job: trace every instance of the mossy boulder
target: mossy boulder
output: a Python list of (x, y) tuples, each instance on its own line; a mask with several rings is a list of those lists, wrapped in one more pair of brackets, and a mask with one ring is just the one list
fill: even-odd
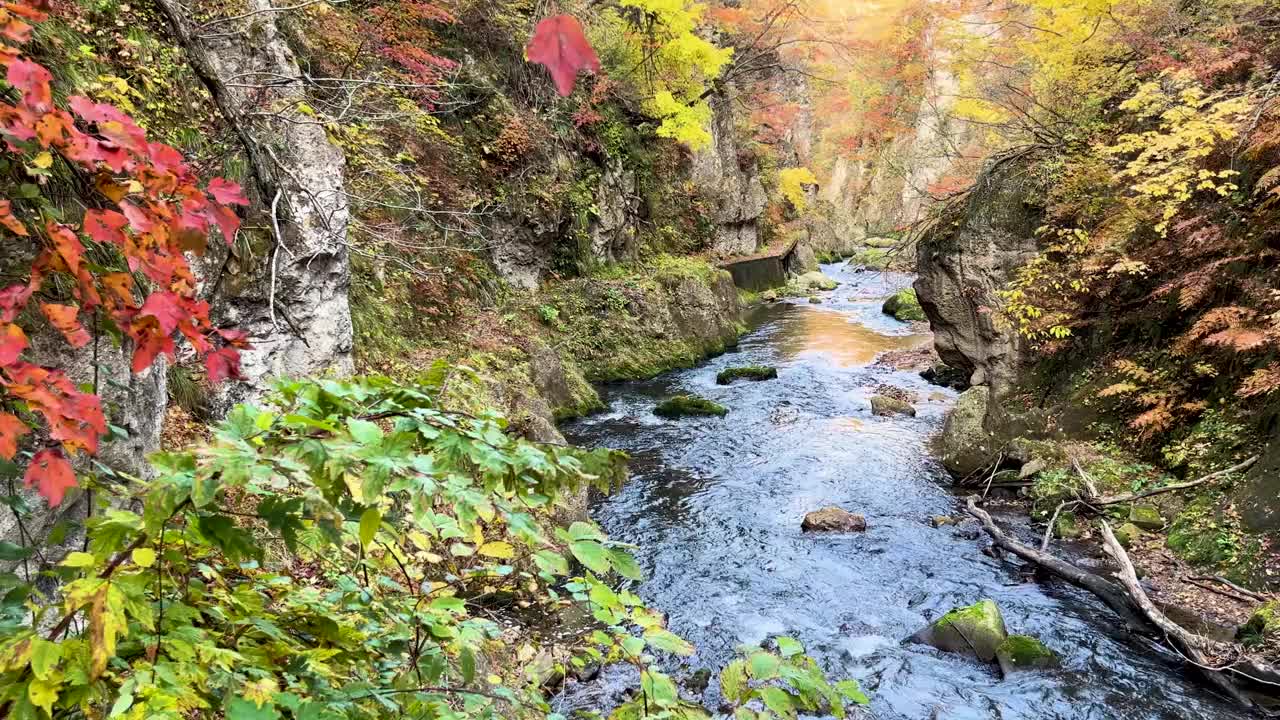
[(799, 276), (793, 281), (793, 285), (803, 290), (818, 290), (827, 291), (836, 289), (840, 283), (819, 271), (810, 271)]
[(904, 415), (913, 417), (917, 414), (915, 408), (909, 403), (899, 399), (881, 395), (875, 395), (870, 398), (871, 407), (873, 415), (884, 417), (896, 415)]
[(716, 382), (720, 385), (728, 385), (739, 379), (743, 379), (756, 382), (774, 379), (778, 377), (777, 368), (769, 366), (744, 366), (740, 367), (733, 367), (723, 370), (717, 374)]
[(728, 411), (724, 406), (704, 398), (691, 395), (678, 395), (659, 403), (654, 409), (654, 414), (666, 418), (672, 419), (687, 416), (725, 416)]
[(886, 299), (882, 305), (882, 312), (904, 322), (917, 321), (925, 321), (926, 317), (913, 289), (905, 288)]
[(867, 527), (866, 521), (863, 515), (850, 512), (834, 506), (828, 506), (806, 514), (802, 521), (801, 527), (803, 532), (864, 532)]
[(1164, 527), (1165, 522), (1158, 508), (1153, 505), (1147, 504), (1135, 504), (1130, 507), (1129, 522), (1144, 530), (1159, 530)]
[(1270, 601), (1257, 608), (1246, 623), (1240, 627), (1236, 637), (1248, 645), (1258, 645), (1280, 630), (1280, 601)]
[(986, 662), (994, 661), (997, 657), (996, 652), (1009, 636), (999, 606), (991, 599), (984, 599), (970, 606), (954, 609), (912, 636), (911, 641), (930, 645), (944, 651), (973, 655)]
[(1114, 529), (1114, 535), (1123, 548), (1130, 549), (1135, 541), (1143, 534), (1143, 530), (1133, 523), (1127, 522)]
[(822, 304), (823, 300), (817, 296), (810, 296), (807, 301), (811, 304)]
[(984, 426), (990, 400), (990, 389), (986, 386), (974, 386), (960, 395), (944, 423), (941, 438), (942, 459), (946, 467), (954, 476), (962, 478), (970, 476), (988, 467), (997, 454), (1000, 446)]
[(1026, 635), (1010, 635), (996, 648), (995, 655), (1002, 672), (1006, 676), (1021, 670), (1032, 670), (1056, 667), (1059, 663), (1059, 657), (1037, 639)]
[(938, 528), (950, 525), (954, 525), (958, 522), (954, 517), (942, 515), (938, 515), (930, 518), (930, 526), (934, 528)]
[(1068, 511), (1060, 514), (1056, 519), (1054, 531), (1055, 536), (1061, 539), (1066, 539), (1070, 540), (1080, 538), (1083, 534), (1083, 529), (1074, 513)]

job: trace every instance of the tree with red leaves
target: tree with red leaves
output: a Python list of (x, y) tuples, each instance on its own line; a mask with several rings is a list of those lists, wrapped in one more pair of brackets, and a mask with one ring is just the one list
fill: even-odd
[[(50, 72), (21, 52), (36, 24), (48, 18), (43, 0), (5, 1), (0, 12), (0, 65), (19, 96), (15, 103), (0, 103), (0, 130), (6, 153), (38, 180), (56, 161), (94, 188), (79, 226), (65, 222), (37, 194), (0, 200), (0, 223), (8, 233), (7, 243), (27, 243), (37, 250), (25, 281), (0, 289), (0, 459), (18, 458), (24, 436), (37, 436), (24, 479), (54, 506), (77, 481), (68, 457), (81, 453), (94, 454), (108, 428), (99, 396), (78, 388), (64, 370), (27, 361), (32, 305), (74, 348), (84, 347), (94, 340), (85, 327), (85, 319), (132, 344), (134, 373), (150, 368), (162, 353), (173, 359), (177, 333), (205, 360), (211, 382), (239, 375), (239, 350), (247, 346), (243, 332), (213, 327), (207, 303), (199, 299), (186, 252), (202, 253), (210, 231), (216, 229), (230, 245), (241, 222), (231, 206), (249, 204), (237, 184), (216, 177), (204, 190), (177, 149), (147, 139), (145, 131), (117, 107), (74, 95), (68, 101), (69, 111), (54, 104)], [(105, 269), (87, 259), (85, 239), (120, 262), (118, 270)], [(53, 297), (57, 287), (70, 288), (68, 297)]]

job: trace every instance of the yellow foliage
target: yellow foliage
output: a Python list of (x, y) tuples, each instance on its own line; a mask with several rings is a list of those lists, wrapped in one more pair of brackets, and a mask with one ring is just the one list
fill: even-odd
[(804, 185), (815, 185), (819, 182), (812, 172), (806, 167), (796, 167), (779, 170), (778, 177), (779, 190), (782, 195), (791, 205), (797, 213), (802, 213), (806, 209), (807, 203)]

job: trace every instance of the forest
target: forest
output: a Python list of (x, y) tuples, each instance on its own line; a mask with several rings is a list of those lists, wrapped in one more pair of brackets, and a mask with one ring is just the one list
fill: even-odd
[(1271, 0), (0, 0), (0, 706), (0, 717), (20, 719), (639, 718), (1247, 718), (1280, 710), (1280, 4)]

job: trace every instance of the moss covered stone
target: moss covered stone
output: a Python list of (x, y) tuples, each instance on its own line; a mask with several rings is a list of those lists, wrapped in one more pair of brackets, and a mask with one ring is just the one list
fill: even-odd
[(810, 304), (822, 304), (823, 300), (817, 296), (812, 296), (807, 299)]
[(996, 659), (1003, 673), (1008, 675), (1019, 670), (1029, 670), (1049, 668), (1057, 665), (1059, 661), (1058, 656), (1037, 639), (1026, 635), (1010, 635), (996, 649)]
[(727, 408), (710, 400), (691, 395), (678, 395), (659, 403), (654, 410), (654, 414), (666, 418), (677, 418), (685, 416), (717, 416), (722, 417), (728, 413)]
[(1056, 521), (1054, 530), (1056, 537), (1063, 539), (1077, 539), (1083, 535), (1083, 531), (1074, 513), (1068, 511), (1060, 514)]
[(1130, 507), (1129, 521), (1138, 527), (1145, 530), (1159, 530), (1164, 527), (1165, 522), (1159, 511), (1154, 505), (1144, 504), (1136, 504)]
[(1133, 544), (1143, 533), (1142, 529), (1132, 522), (1123, 524), (1113, 530), (1117, 540), (1125, 549), (1129, 549)]
[(716, 380), (719, 385), (727, 385), (739, 379), (745, 379), (751, 381), (764, 381), (778, 378), (777, 368), (768, 366), (743, 366), (727, 368), (718, 373)]
[(882, 306), (882, 312), (904, 322), (917, 321), (925, 321), (926, 317), (913, 289), (906, 288), (899, 291), (885, 300)]
[(996, 649), (1009, 637), (999, 606), (991, 599), (984, 599), (970, 606), (954, 609), (912, 636), (913, 641), (931, 645), (943, 651), (970, 654), (988, 662), (996, 660)]
[(1260, 644), (1280, 629), (1280, 601), (1271, 601), (1257, 608), (1246, 623), (1240, 627), (1237, 637), (1248, 645)]

